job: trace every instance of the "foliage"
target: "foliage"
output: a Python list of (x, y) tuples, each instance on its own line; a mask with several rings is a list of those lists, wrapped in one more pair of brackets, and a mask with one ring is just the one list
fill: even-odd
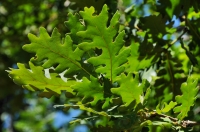
[[(31, 43), (23, 46), (24, 50), (30, 53), (34, 53), (36, 56), (31, 58), (27, 67), (24, 64), (18, 63), (18, 69), (11, 68), (8, 72), (13, 81), (24, 88), (41, 92), (40, 96), (49, 98), (53, 95), (60, 95), (62, 91), (66, 91), (66, 104), (61, 105), (67, 110), (68, 108), (80, 109), (86, 112), (71, 123), (78, 123), (85, 122), (92, 131), (132, 131), (136, 132), (143, 131), (188, 131), (192, 125), (194, 131), (199, 131), (198, 122), (200, 118), (195, 118), (199, 108), (198, 100), (199, 96), (198, 92), (199, 68), (200, 61), (199, 54), (200, 49), (198, 44), (200, 33), (197, 20), (199, 20), (199, 3), (184, 1), (168, 2), (149, 0), (145, 0), (135, 4), (126, 2), (126, 5), (131, 5), (124, 11), (123, 2), (118, 2), (119, 11), (117, 11), (111, 16), (108, 11), (108, 6), (104, 5), (101, 11), (95, 11), (95, 7), (85, 7), (84, 10), (79, 12), (79, 15), (70, 13), (68, 15), (68, 20), (64, 23), (70, 31), (62, 38), (56, 27), (50, 36), (45, 28), (40, 28), (38, 37), (30, 33), (28, 36)], [(173, 15), (179, 17), (184, 18), (180, 25), (184, 27), (178, 35), (178, 28), (173, 26)], [(191, 39), (186, 40), (182, 37), (187, 33), (191, 33), (192, 37), (185, 35)], [(45, 76), (45, 69), (51, 69), (49, 77)], [(148, 14), (142, 8), (146, 7)], [(64, 77), (59, 74), (64, 74)]]
[[(177, 113), (175, 112), (180, 112), (180, 114), (176, 117), (182, 120), (183, 118), (187, 116), (188, 111), (189, 111), (191, 106), (193, 106), (194, 102), (196, 99), (195, 95), (196, 97), (198, 90), (199, 89), (190, 89), (190, 87), (195, 87), (197, 84), (198, 83), (196, 79), (195, 81), (192, 77), (188, 77), (187, 83), (183, 83), (181, 86), (181, 90), (183, 94), (182, 96), (178, 95), (177, 97), (176, 95), (176, 99), (177, 103), (181, 103), (181, 105), (174, 108), (174, 112)], [(189, 101), (188, 99), (189, 97)]]
[[(31, 118), (33, 122), (38, 120), (36, 119), (34, 114), (29, 113), (29, 116), (20, 116), (24, 113), (28, 114), (28, 108), (32, 105), (32, 101), (27, 101), (31, 98), (33, 101), (34, 99), (38, 102), (36, 106), (46, 108), (45, 103), (40, 102), (45, 101), (41, 99), (39, 104), (38, 99), (34, 97), (34, 93), (26, 90), (15, 84), (7, 75), (6, 71), (8, 67), (17, 68), (16, 62), (26, 63), (32, 55), (22, 50), (22, 45), (29, 42), (27, 35), (30, 32), (36, 34), (40, 26), (42, 26), (46, 28), (48, 32), (52, 31), (53, 27), (57, 27), (61, 33), (68, 31), (64, 26), (63, 21), (66, 20), (66, 14), (69, 12), (73, 12), (73, 10), (70, 10), (71, 5), (67, 7), (65, 4), (65, 0), (47, 0), (43, 1), (37, 0), (33, 1), (21, 0), (8, 0), (6, 1), (1, 1), (0, 4), (0, 41), (0, 107), (0, 116), (2, 117), (0, 121), (0, 131), (25, 131), (21, 125), (17, 127), (15, 124), (19, 122), (25, 122)], [(63, 102), (57, 97), (49, 100), (51, 105)], [(40, 111), (36, 114), (44, 118), (49, 115), (49, 112)], [(45, 131), (51, 130), (53, 124), (53, 123), (48, 123), (43, 127)], [(55, 110), (53, 107), (49, 107), (49, 110), (56, 113), (59, 110)], [(28, 122), (26, 127), (32, 127)], [(8, 118), (4, 118), (3, 119), (4, 115), (8, 115)], [(41, 128), (39, 125), (33, 125), (36, 127)], [(36, 109), (36, 107), (32, 107), (32, 110)]]

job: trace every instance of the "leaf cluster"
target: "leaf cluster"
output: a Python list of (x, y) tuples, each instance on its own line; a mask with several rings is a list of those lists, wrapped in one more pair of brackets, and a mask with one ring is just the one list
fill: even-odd
[[(157, 8), (148, 16), (136, 15), (144, 4), (154, 7), (156, 3), (149, 0), (127, 12), (127, 21), (137, 16), (133, 29), (129, 30), (125, 24), (119, 23), (120, 15), (120, 11), (117, 11), (110, 19), (109, 16), (108, 8), (105, 4), (99, 14), (93, 7), (86, 7), (77, 14), (68, 13), (68, 20), (64, 23), (70, 31), (62, 39), (58, 29), (55, 28), (50, 36), (45, 28), (41, 28), (38, 36), (31, 34), (27, 35), (31, 43), (23, 46), (24, 50), (30, 53), (36, 54), (31, 58), (28, 67), (22, 64), (18, 63), (18, 69), (10, 69), (8, 72), (13, 81), (24, 88), (35, 91), (40, 91), (40, 96), (49, 98), (54, 95), (60, 95), (63, 90), (68, 98), (63, 106), (67, 111), (69, 108), (80, 109), (86, 112), (84, 117), (73, 121), (72, 123), (80, 122), (84, 120), (92, 130), (98, 131), (102, 131), (106, 130), (111, 131), (142, 131), (147, 128), (150, 131), (159, 126), (163, 130), (168, 129), (179, 130), (183, 130), (186, 126), (183, 120), (190, 114), (192, 105), (194, 106), (198, 93), (198, 76), (194, 70), (198, 71), (199, 57), (194, 56), (200, 52), (197, 42), (199, 34), (199, 29), (193, 29), (190, 19), (186, 19), (184, 24), (189, 26), (195, 35), (194, 40), (187, 45), (181, 38), (188, 30), (185, 29), (175, 40), (170, 40), (177, 31), (173, 26), (173, 22), (167, 22), (169, 18), (172, 18), (172, 14), (177, 15), (177, 9), (180, 5), (176, 8), (177, 3), (173, 3), (169, 1), (166, 8), (167, 16), (163, 15), (163, 9)], [(190, 9), (188, 17), (200, 18), (196, 13), (197, 8), (190, 8), (184, 4), (183, 11)], [(168, 7), (170, 3), (173, 5), (171, 9)], [(48, 74), (44, 71), (48, 69)], [(158, 1), (163, 5), (162, 1)]]

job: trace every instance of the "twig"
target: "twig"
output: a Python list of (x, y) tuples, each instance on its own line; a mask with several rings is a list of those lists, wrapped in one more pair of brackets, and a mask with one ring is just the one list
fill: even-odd
[(187, 31), (188, 33), (188, 29), (186, 28), (184, 28), (184, 30), (179, 37), (178, 37), (170, 43), (169, 44), (167, 49), (168, 49), (175, 43), (179, 40), (181, 40), (181, 38)]
[(183, 120), (181, 121), (176, 118), (163, 114), (158, 114), (155, 110), (152, 112), (148, 112), (145, 114), (149, 113), (147, 114), (151, 116), (146, 117), (149, 118), (156, 117), (163, 118), (167, 118), (171, 120), (173, 124), (173, 125), (180, 126), (184, 128), (191, 127), (199, 125), (200, 127), (200, 122), (193, 121), (187, 120)]

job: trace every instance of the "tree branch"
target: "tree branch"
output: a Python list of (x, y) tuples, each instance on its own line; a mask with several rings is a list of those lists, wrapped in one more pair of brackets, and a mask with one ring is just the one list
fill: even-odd
[(180, 36), (179, 36), (174, 40), (170, 43), (168, 44), (168, 48), (166, 49), (168, 49), (179, 40), (181, 40), (182, 36), (187, 32), (188, 32), (188, 29), (185, 27), (183, 31)]
[(179, 119), (163, 114), (159, 114), (155, 111), (157, 110), (152, 110), (154, 111), (149, 111), (142, 113), (146, 115), (146, 119), (144, 120), (148, 120), (149, 118), (153, 118), (157, 117), (161, 119), (162, 121), (162, 118), (166, 118), (170, 119), (170, 123), (171, 123), (176, 126), (181, 126), (183, 128), (191, 127), (199, 125), (200, 127), (200, 122), (192, 121), (188, 120), (184, 120), (180, 121)]

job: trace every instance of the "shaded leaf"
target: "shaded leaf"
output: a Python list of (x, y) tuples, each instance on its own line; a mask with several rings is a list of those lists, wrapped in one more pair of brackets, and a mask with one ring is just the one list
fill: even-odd
[(100, 11), (105, 1), (106, 0), (80, 0), (82, 1), (78, 0), (71, 0), (69, 1), (75, 2), (76, 2), (76, 3), (78, 7), (83, 9), (85, 7), (89, 7), (94, 6), (97, 11)]
[[(157, 43), (160, 46), (164, 46), (162, 45), (166, 44), (166, 40), (162, 39), (164, 38), (162, 37), (168, 33), (171, 33), (172, 31), (174, 32), (177, 30), (171, 30), (173, 29), (172, 27), (174, 22), (173, 21), (167, 24), (166, 25), (167, 21), (167, 18), (162, 16), (161, 14), (157, 15), (152, 15), (145, 17), (141, 18), (142, 25), (142, 29), (147, 32), (148, 38), (151, 38), (153, 41), (153, 43)], [(151, 40), (147, 40), (149, 41)]]
[(175, 54), (173, 54), (171, 53), (175, 51), (166, 51), (162, 58), (162, 63), (161, 61), (160, 67), (157, 74), (158, 78), (157, 78), (154, 86), (156, 91), (156, 97), (162, 102), (160, 103), (171, 101), (177, 95), (181, 94), (181, 92), (179, 88), (181, 86), (182, 82), (186, 81), (186, 74), (184, 73), (183, 66), (183, 60), (181, 60), (177, 57), (182, 53), (178, 52)]
[(175, 16), (178, 17), (183, 14), (187, 13), (187, 11), (188, 11), (190, 7), (194, 7), (197, 12), (200, 6), (200, 3), (198, 1), (194, 0), (189, 0), (191, 1), (185, 0), (175, 0), (177, 1), (171, 0), (166, 1), (162, 0), (157, 1), (160, 3), (160, 6), (158, 6), (158, 10), (163, 14), (167, 14), (171, 19), (173, 16), (173, 15), (177, 15)]
[(145, 24), (141, 27), (144, 27), (142, 28), (146, 30), (145, 31), (147, 30), (148, 32), (155, 36), (156, 36), (160, 33), (162, 33), (163, 36), (166, 32), (166, 24), (165, 24), (167, 20), (162, 18), (162, 15), (157, 15), (159, 16), (153, 15), (148, 16), (143, 18), (141, 18), (141, 21)]
[(110, 80), (102, 76), (103, 80), (104, 94), (104, 98), (111, 97), (112, 94), (110, 90), (111, 90), (112, 86), (111, 82), (109, 81)]
[(193, 55), (191, 51), (190, 51), (186, 48), (184, 43), (182, 39), (180, 42), (181, 43), (181, 47), (185, 50), (186, 54), (190, 60), (191, 62), (194, 66), (198, 65), (198, 62), (194, 55)]

